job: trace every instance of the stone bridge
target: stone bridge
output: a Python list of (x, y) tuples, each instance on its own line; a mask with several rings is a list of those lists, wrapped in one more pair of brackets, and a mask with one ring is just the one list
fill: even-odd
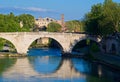
[(94, 41), (99, 42), (102, 40), (96, 37), (92, 36), (91, 36), (84, 34), (67, 33), (57, 33), (53, 32), (55, 33), (51, 32), (2, 32), (4, 33), (0, 33), (0, 38), (6, 39), (7, 40), (11, 42), (15, 47), (17, 51), (17, 53), (23, 54), (27, 54), (28, 49), (29, 47), (32, 43), (34, 41), (37, 39), (47, 37), (47, 38), (51, 38), (55, 40), (60, 44), (62, 48), (62, 52), (67, 53), (71, 53), (72, 50), (75, 45), (80, 41), (88, 38), (89, 39)]

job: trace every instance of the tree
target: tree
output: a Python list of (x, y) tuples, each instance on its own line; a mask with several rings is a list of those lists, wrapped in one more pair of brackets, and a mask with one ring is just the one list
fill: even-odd
[(117, 31), (118, 33), (120, 30), (120, 4), (116, 3), (111, 0), (104, 0), (106, 1), (102, 4), (98, 4), (93, 6), (91, 10), (88, 14), (86, 14), (85, 18), (85, 22), (86, 30), (88, 33), (96, 35), (105, 36), (113, 33)]
[(87, 14), (86, 14), (84, 22), (85, 20), (85, 27), (86, 31), (90, 34), (99, 35), (100, 33), (99, 26), (99, 22), (102, 18), (102, 5), (101, 4), (97, 4), (97, 5), (92, 6), (91, 12), (90, 12)]
[(7, 15), (0, 14), (0, 23), (1, 21), (0, 26), (0, 32), (16, 32), (17, 30), (18, 28), (19, 30), (19, 26), (20, 27), (18, 22), (17, 22), (15, 17), (13, 13), (11, 13)]
[(50, 32), (60, 32), (62, 27), (60, 24), (53, 22), (52, 22), (48, 24), (47, 31)]
[(18, 16), (18, 22), (20, 23), (22, 20), (23, 24), (22, 31), (30, 31), (33, 27), (34, 29), (35, 22), (34, 17), (32, 15), (28, 14), (22, 14)]
[(105, 20), (106, 20), (110, 22), (114, 30), (115, 31), (119, 31), (120, 33), (120, 27), (119, 29), (120, 25), (120, 4), (116, 3), (111, 0), (105, 0), (104, 4), (103, 5), (104, 10), (103, 13), (105, 17), (104, 21)]
[[(0, 14), (0, 32), (13, 32), (26, 31), (30, 31), (34, 26), (35, 21), (33, 16), (29, 14), (22, 14), (18, 16), (15, 16), (11, 11), (11, 13), (6, 15)], [(23, 26), (24, 27), (20, 28), (20, 24), (21, 20), (23, 24)]]
[(83, 31), (82, 23), (80, 21), (76, 20), (71, 20), (73, 21), (69, 21), (65, 23), (65, 25), (69, 31), (70, 32), (79, 32)]

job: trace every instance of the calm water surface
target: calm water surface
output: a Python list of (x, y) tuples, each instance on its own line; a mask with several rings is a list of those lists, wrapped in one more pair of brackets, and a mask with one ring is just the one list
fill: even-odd
[(73, 58), (62, 58), (59, 50), (57, 49), (49, 49), (46, 48), (42, 49), (30, 49), (28, 53), (29, 57), (21, 58), (0, 58), (0, 82), (120, 82), (120, 71), (117, 71), (109, 67), (95, 63), (92, 63), (87, 61), (83, 59)]

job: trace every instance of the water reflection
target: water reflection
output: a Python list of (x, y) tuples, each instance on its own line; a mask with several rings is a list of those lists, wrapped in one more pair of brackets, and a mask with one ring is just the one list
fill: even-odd
[(72, 58), (72, 61), (75, 69), (80, 72), (83, 73), (87, 74), (90, 73), (91, 67), (91, 66), (90, 62), (84, 60), (79, 58), (80, 59), (74, 58)]
[(61, 56), (60, 52), (61, 53), (62, 52), (58, 49), (52, 48), (39, 48), (35, 49), (37, 48), (33, 48), (29, 50), (28, 53), (29, 56)]
[(57, 56), (53, 55), (48, 56), (44, 55), (46, 56), (33, 56), (22, 58), (16, 58), (12, 59), (10, 58), (4, 59), (0, 59), (0, 82), (36, 82), (63, 82), (61, 81), (68, 82), (119, 82), (120, 80), (120, 72), (115, 70), (111, 68), (100, 64), (95, 62), (92, 63), (79, 58), (79, 59), (74, 58), (68, 59), (70, 58), (64, 58)]
[(60, 60), (61, 62), (61, 57), (53, 56), (38, 56), (34, 57), (30, 57), (28, 58), (31, 65), (32, 65), (33, 69), (39, 73), (47, 74), (54, 73), (52, 72), (56, 71), (59, 66)]
[[(51, 74), (42, 73), (42, 70), (41, 73), (36, 71), (33, 66), (35, 65), (30, 64), (28, 58), (19, 58), (18, 60), (17, 58), (16, 64), (15, 62), (14, 66), (11, 67), (3, 73), (3, 76), (7, 78), (12, 78), (10, 77), (18, 78), (18, 76), (17, 76), (18, 74), (20, 79), (20, 75), (22, 77), (28, 77), (37, 76), (37, 78), (44, 77), (44, 78), (49, 77), (65, 78), (82, 77), (86, 77), (82, 74), (79, 73), (81, 72), (76, 71), (73, 66), (70, 60), (66, 59), (62, 59), (62, 61), (60, 61), (60, 65), (58, 62), (59, 67), (58, 65), (57, 68), (50, 73)], [(49, 71), (50, 66), (48, 69)], [(37, 64), (36, 65), (37, 67)], [(39, 67), (38, 68), (39, 70)]]
[(86, 78), (87, 82), (120, 82), (120, 71), (118, 70), (113, 69), (105, 65), (101, 65), (100, 63), (94, 62), (90, 63), (92, 62), (85, 61), (82, 59), (77, 59), (77, 62), (76, 59), (72, 59), (73, 64), (75, 69), (82, 73), (86, 75)]
[(16, 61), (16, 58), (0, 58), (0, 77), (2, 75), (3, 71), (8, 70), (6, 69), (14, 65)]
[(102, 69), (101, 65), (98, 65), (98, 76), (101, 77), (102, 75)]

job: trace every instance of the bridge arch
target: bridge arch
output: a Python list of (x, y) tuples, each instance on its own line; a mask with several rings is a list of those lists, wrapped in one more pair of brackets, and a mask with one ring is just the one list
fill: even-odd
[[(17, 50), (16, 46), (13, 41), (13, 40), (6, 37), (0, 37), (1, 40), (5, 40), (9, 42), (13, 47), (15, 50), (16, 53), (17, 51)], [(3, 46), (4, 46), (4, 45), (3, 44)], [(8, 46), (9, 46), (9, 45), (8, 44)]]
[(99, 44), (100, 40), (98, 40), (98, 38), (86, 37), (82, 38), (81, 40), (81, 38), (77, 39), (75, 39), (70, 47), (70, 52), (72, 52), (73, 48), (80, 42), (84, 40), (88, 40), (93, 41), (99, 45), (100, 47), (100, 42)]
[(28, 45), (27, 50), (28, 52), (29, 48), (33, 42), (41, 38), (42, 40), (42, 38), (46, 38), (54, 40), (56, 42), (57, 42), (58, 45), (61, 51), (63, 51), (63, 47), (61, 43), (58, 39), (54, 37), (49, 37), (47, 36), (43, 37), (45, 36), (41, 36), (37, 37), (31, 40)]

